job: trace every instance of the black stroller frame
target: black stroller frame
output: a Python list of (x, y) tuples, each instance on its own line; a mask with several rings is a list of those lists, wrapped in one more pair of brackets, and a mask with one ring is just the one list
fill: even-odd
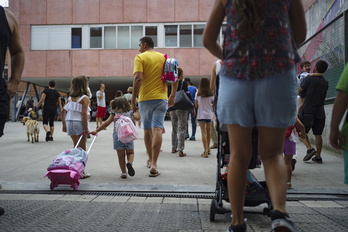
[[(229, 202), (228, 189), (226, 180), (221, 173), (221, 169), (229, 162), (229, 156), (230, 154), (228, 134), (226, 126), (220, 123), (217, 116), (217, 123), (216, 127), (218, 134), (217, 169), (216, 181), (215, 198), (211, 200), (210, 213), (210, 221), (215, 221), (215, 214), (223, 214), (232, 212), (230, 209), (226, 209), (223, 205), (223, 201)], [(245, 197), (244, 206), (254, 207), (266, 203), (268, 207), (265, 207), (261, 213), (269, 216), (272, 208), (271, 200), (269, 194), (266, 182), (264, 181), (260, 181), (259, 184), (263, 187), (264, 191), (246, 194)], [(258, 133), (257, 128), (254, 128), (252, 135), (252, 157), (248, 169), (255, 169), (258, 162)], [(216, 87), (215, 95), (214, 108), (216, 116), (217, 114), (216, 109), (216, 105), (218, 98), (218, 92)], [(219, 78), (218, 75), (216, 81), (216, 86), (218, 86)]]

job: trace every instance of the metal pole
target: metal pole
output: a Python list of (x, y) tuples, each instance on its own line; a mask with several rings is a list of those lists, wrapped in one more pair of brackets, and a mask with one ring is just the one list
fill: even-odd
[(343, 12), (344, 22), (344, 64), (346, 64), (348, 60), (348, 16), (347, 12), (348, 10), (346, 10)]
[[(30, 85), (30, 82), (28, 82), (25, 90), (21, 98), (22, 103), (22, 105), (25, 98)], [(14, 118), (11, 120), (15, 122), (16, 121), (17, 121), (18, 116), (20, 111), (21, 106), (18, 108), (17, 109), (16, 113), (15, 118)]]

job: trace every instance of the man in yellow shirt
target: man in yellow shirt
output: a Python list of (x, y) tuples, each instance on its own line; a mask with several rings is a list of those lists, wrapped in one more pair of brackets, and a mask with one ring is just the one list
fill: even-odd
[(171, 85), (172, 90), (168, 100), (167, 93), (167, 88), (166, 83), (162, 81), (161, 77), (163, 72), (163, 67), (165, 60), (164, 54), (154, 51), (154, 43), (151, 37), (144, 37), (140, 39), (139, 50), (141, 53), (136, 56), (134, 60), (134, 69), (133, 74), (135, 75), (133, 83), (132, 108), (133, 112), (137, 112), (138, 108), (136, 104), (138, 101), (139, 110), (144, 131), (144, 141), (149, 158), (147, 164), (150, 169), (149, 177), (155, 177), (161, 174), (157, 169), (157, 162), (162, 143), (162, 133), (164, 126), (164, 119), (168, 108), (174, 105), (175, 96), (177, 87), (177, 82)]

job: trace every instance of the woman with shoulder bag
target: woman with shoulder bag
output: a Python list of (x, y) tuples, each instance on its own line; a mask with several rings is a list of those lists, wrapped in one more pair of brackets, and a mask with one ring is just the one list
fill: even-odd
[[(182, 108), (180, 107), (181, 103), (176, 104), (167, 110), (170, 112), (170, 116), (172, 124), (172, 153), (174, 153), (179, 152), (179, 156), (182, 157), (186, 156), (186, 153), (184, 153), (186, 128), (188, 116), (188, 110), (186, 109), (181, 109), (186, 107), (183, 106)], [(183, 89), (186, 94), (188, 91), (187, 85), (183, 80), (183, 70), (180, 68), (178, 68), (178, 87), (177, 92), (181, 91)]]

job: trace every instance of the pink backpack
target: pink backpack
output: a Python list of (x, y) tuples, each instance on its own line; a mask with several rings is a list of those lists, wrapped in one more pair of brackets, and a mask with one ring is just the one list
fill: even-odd
[[(121, 115), (118, 119), (115, 124), (115, 130), (118, 136), (119, 141), (120, 141), (123, 143), (128, 143), (133, 141), (138, 138), (138, 135), (135, 126), (133, 122), (129, 117)], [(115, 116), (116, 118), (118, 117), (116, 116)]]
[(178, 77), (178, 62), (176, 59), (172, 58), (167, 58), (167, 54), (164, 54), (165, 60), (163, 68), (162, 81), (165, 82), (170, 83), (174, 83), (177, 81)]

